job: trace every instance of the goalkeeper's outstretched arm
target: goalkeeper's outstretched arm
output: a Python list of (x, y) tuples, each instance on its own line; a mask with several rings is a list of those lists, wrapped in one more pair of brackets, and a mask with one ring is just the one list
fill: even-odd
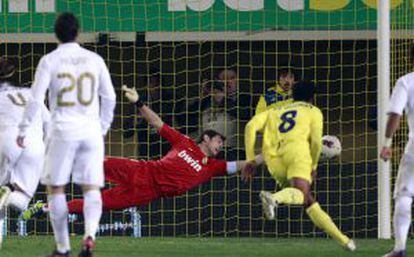
[(142, 107), (138, 106), (138, 110), (139, 110), (142, 116), (148, 123), (159, 131), (162, 127), (164, 124), (164, 123), (160, 117), (151, 109), (146, 105), (142, 103)]
[[(242, 161), (236, 161), (236, 166), (238, 171), (244, 169), (247, 163), (248, 162), (244, 160)], [(256, 164), (256, 165), (260, 165), (263, 164), (264, 160), (263, 159), (262, 154), (259, 154), (255, 156), (254, 160)]]
[[(227, 168), (228, 166), (228, 175), (233, 174), (239, 171), (241, 171), (241, 179), (246, 182), (250, 181), (253, 177), (256, 172), (256, 171), (255, 167), (249, 167), (249, 162), (244, 160), (240, 161), (228, 162)], [(255, 156), (254, 161), (256, 166), (259, 165), (263, 164), (264, 162), (262, 154), (260, 154)]]
[(152, 126), (158, 130), (160, 130), (164, 124), (164, 123), (160, 117), (151, 109), (140, 100), (140, 97), (138, 93), (135, 88), (128, 88), (125, 84), (122, 88), (122, 89), (125, 93), (126, 98), (132, 103), (134, 103), (137, 107), (140, 113), (145, 120)]

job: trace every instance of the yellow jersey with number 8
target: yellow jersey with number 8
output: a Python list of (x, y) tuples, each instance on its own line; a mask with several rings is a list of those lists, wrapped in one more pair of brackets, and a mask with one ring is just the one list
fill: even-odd
[(254, 160), (254, 146), (256, 139), (256, 133), (263, 130), (263, 138), (262, 153), (266, 163), (270, 164), (272, 159), (288, 154), (298, 156), (302, 159), (294, 158), (289, 159), (296, 161), (310, 162), (312, 169), (316, 169), (318, 162), (322, 146), (323, 116), (319, 108), (309, 103), (296, 101), (289, 104), (263, 112), (253, 117), (246, 127), (245, 132), (245, 140), (247, 160)]

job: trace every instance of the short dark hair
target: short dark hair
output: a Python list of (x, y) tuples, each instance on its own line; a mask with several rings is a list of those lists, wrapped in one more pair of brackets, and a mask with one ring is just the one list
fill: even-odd
[(79, 22), (77, 18), (71, 13), (67, 12), (63, 12), (65, 13), (60, 14), (58, 18), (56, 20), (54, 29), (55, 31), (56, 36), (59, 40), (60, 42), (64, 43), (76, 41), (75, 40), (78, 35), (79, 27)]
[(297, 82), (293, 85), (292, 92), (292, 96), (295, 102), (296, 101), (304, 101), (308, 102), (308, 101), (312, 100), (313, 97), (315, 93), (315, 85), (311, 82), (302, 80)]
[(280, 68), (278, 71), (278, 75), (277, 73), (278, 79), (283, 76), (284, 77), (290, 74), (292, 76), (294, 77), (292, 78), (296, 78), (296, 74), (295, 73), (292, 69), (288, 68)]
[(209, 129), (204, 131), (203, 131), (199, 137), (197, 141), (198, 144), (202, 142), (203, 140), (204, 142), (204, 136), (207, 135), (210, 139), (216, 136), (220, 136), (223, 141), (227, 140), (226, 139), (225, 136), (224, 136), (220, 133), (214, 130)]
[(16, 68), (14, 64), (9, 60), (4, 58), (0, 58), (0, 81), (8, 80), (11, 76), (12, 77), (16, 70)]

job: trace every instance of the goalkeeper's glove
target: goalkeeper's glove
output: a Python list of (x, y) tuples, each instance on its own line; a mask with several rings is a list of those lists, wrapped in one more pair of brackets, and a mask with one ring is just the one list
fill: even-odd
[(125, 85), (123, 85), (121, 89), (125, 92), (125, 96), (128, 100), (128, 101), (132, 103), (136, 103), (138, 102), (140, 97), (135, 87), (131, 88), (129, 88)]

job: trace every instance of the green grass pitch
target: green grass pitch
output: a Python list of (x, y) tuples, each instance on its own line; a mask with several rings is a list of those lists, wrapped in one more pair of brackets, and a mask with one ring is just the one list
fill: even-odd
[[(329, 239), (309, 239), (295, 238), (287, 239), (265, 238), (147, 238), (141, 238), (137, 239), (126, 237), (99, 237), (95, 257), (120, 257), (124, 256), (149, 257), (188, 257), (192, 256), (203, 257), (274, 257), (343, 257), (349, 256), (362, 257), (369, 257), (382, 256), (387, 250), (391, 249), (393, 242), (389, 240), (357, 240), (358, 251), (352, 253), (342, 250), (336, 243)], [(0, 252), (0, 257), (41, 257), (50, 252), (53, 248), (53, 238), (44, 236), (31, 236), (26, 238), (7, 237)], [(79, 247), (80, 238), (72, 238), (73, 253), (72, 256), (77, 256)], [(409, 244), (409, 252), (414, 252), (414, 248)]]

